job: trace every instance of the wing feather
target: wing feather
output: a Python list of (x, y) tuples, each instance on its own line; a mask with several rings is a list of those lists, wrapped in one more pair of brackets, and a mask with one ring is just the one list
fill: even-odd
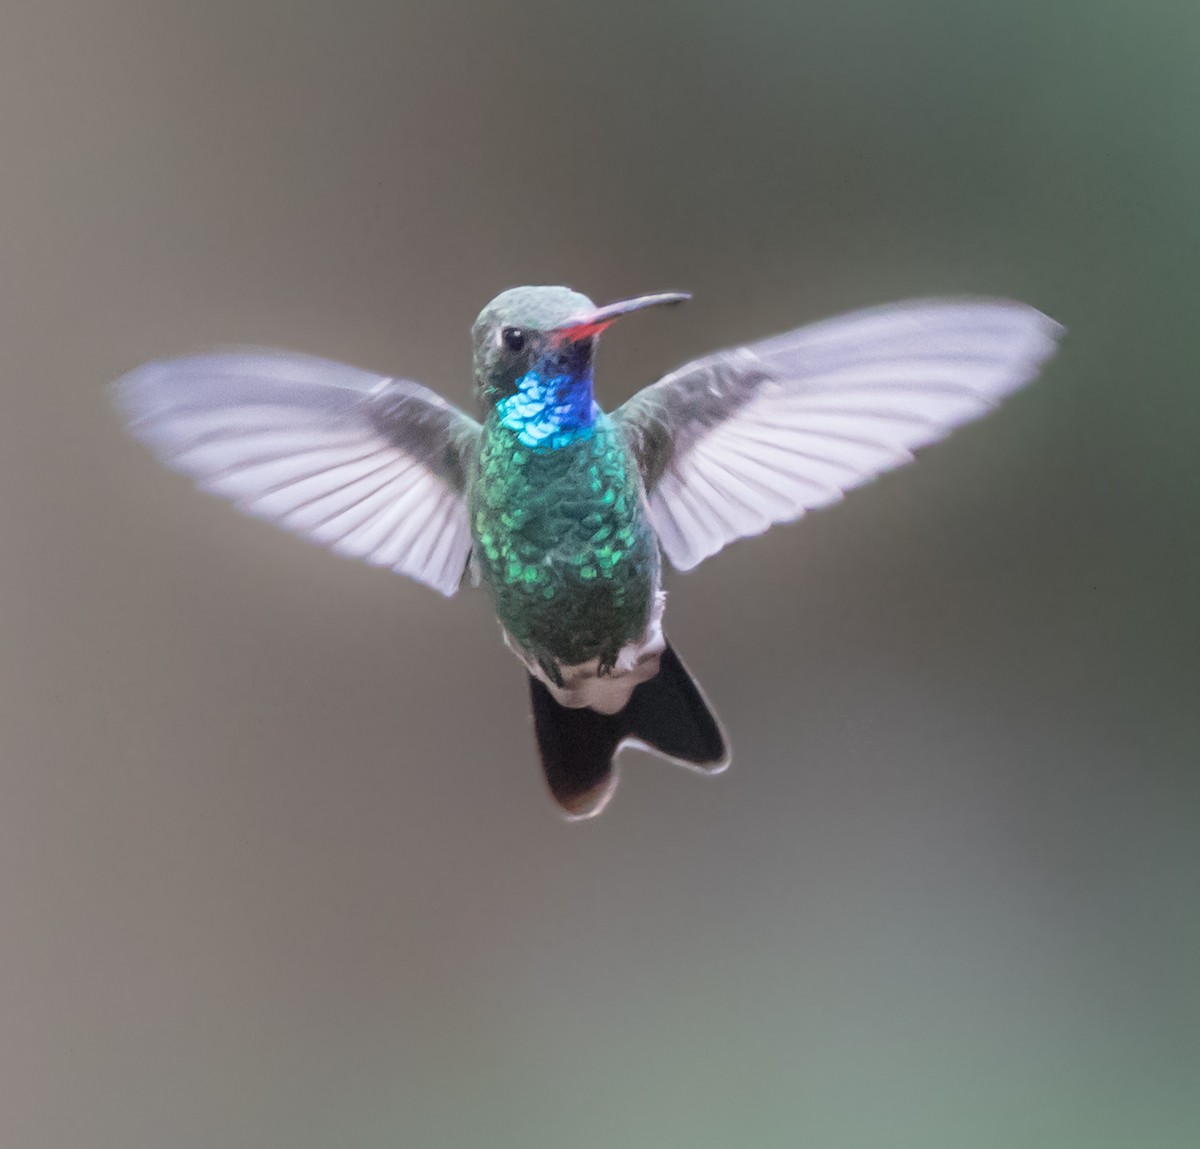
[(839, 500), (844, 492), (912, 459), (914, 451), (944, 437), (954, 428), (982, 416), (1035, 375), (1054, 350), (1063, 328), (1031, 307), (1005, 300), (960, 301), (930, 300), (872, 309), (821, 322), (750, 346), (696, 360), (639, 393), (614, 413), (640, 466), (649, 497), (650, 515), (664, 550), (676, 568), (689, 569), (730, 542)]
[(131, 433), (151, 447), (165, 464), (192, 477), (202, 489), (232, 499), (239, 508), (346, 554), (406, 574), (448, 595), (456, 592), (472, 546), (464, 495), (465, 476), (481, 430), (476, 422), (424, 387), (321, 359), (279, 352), (233, 351), (158, 362), (140, 368), (116, 383), (116, 402), (128, 418)]

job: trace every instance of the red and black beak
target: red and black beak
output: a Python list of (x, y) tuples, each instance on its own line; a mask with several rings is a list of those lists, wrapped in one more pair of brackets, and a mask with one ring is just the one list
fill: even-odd
[(609, 304), (577, 317), (557, 328), (556, 333), (565, 342), (577, 343), (597, 336), (618, 319), (633, 312), (658, 305), (674, 305), (687, 301), (691, 296), (687, 293), (660, 293), (638, 297)]

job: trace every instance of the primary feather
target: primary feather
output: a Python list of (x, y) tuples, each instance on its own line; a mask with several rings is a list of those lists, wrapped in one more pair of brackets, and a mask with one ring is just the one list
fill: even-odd
[(945, 436), (954, 427), (983, 415), (1014, 389), (1029, 381), (1053, 351), (1063, 328), (1034, 309), (1016, 302), (932, 300), (874, 308), (816, 324), (736, 350), (714, 354), (688, 364), (641, 391), (613, 413), (639, 463), (649, 497), (649, 515), (665, 552), (677, 569), (688, 570), (735, 539), (757, 533), (839, 499), (844, 492), (911, 459), (913, 451)]
[(477, 447), (480, 425), (424, 387), (318, 358), (274, 352), (233, 351), (157, 362), (140, 368), (116, 383), (117, 401), (129, 419), (130, 431), (152, 448), (166, 464), (192, 477), (202, 489), (232, 498), (239, 507), (345, 554), (404, 573), (450, 596), (457, 590), (471, 549), (471, 538), (464, 494), (466, 468)]

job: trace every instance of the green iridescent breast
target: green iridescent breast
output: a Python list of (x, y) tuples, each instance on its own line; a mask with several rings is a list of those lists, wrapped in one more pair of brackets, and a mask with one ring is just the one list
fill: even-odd
[(601, 414), (590, 429), (563, 446), (539, 449), (525, 445), (495, 418), (488, 419), (469, 501), (476, 565), (493, 595), (500, 620), (515, 641), (536, 658), (570, 665), (596, 658), (611, 661), (620, 647), (644, 633), (659, 575), (658, 544), (642, 511), (640, 475), (619, 431)]

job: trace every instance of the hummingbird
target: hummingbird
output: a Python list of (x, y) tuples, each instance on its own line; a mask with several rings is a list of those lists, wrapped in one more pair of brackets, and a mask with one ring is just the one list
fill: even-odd
[(243, 509), (335, 550), (413, 578), (450, 597), (467, 581), (489, 591), (505, 640), (526, 671), (537, 747), (549, 791), (569, 820), (597, 815), (615, 792), (617, 753), (630, 744), (702, 773), (720, 773), (731, 759), (727, 737), (704, 694), (665, 636), (663, 565), (687, 571), (730, 543), (838, 501), (845, 492), (912, 459), (913, 452), (983, 414), (1035, 376), (1054, 351), (1063, 328), (1029, 305), (1002, 299), (927, 299), (866, 309), (691, 361), (606, 413), (594, 399), (594, 364), (599, 337), (622, 317), (690, 298), (674, 291), (600, 305), (566, 286), (524, 286), (503, 291), (477, 316), (472, 333), (476, 419), (418, 383), (302, 354), (239, 349), (148, 363), (117, 382), (114, 397), (131, 431), (167, 464)]

